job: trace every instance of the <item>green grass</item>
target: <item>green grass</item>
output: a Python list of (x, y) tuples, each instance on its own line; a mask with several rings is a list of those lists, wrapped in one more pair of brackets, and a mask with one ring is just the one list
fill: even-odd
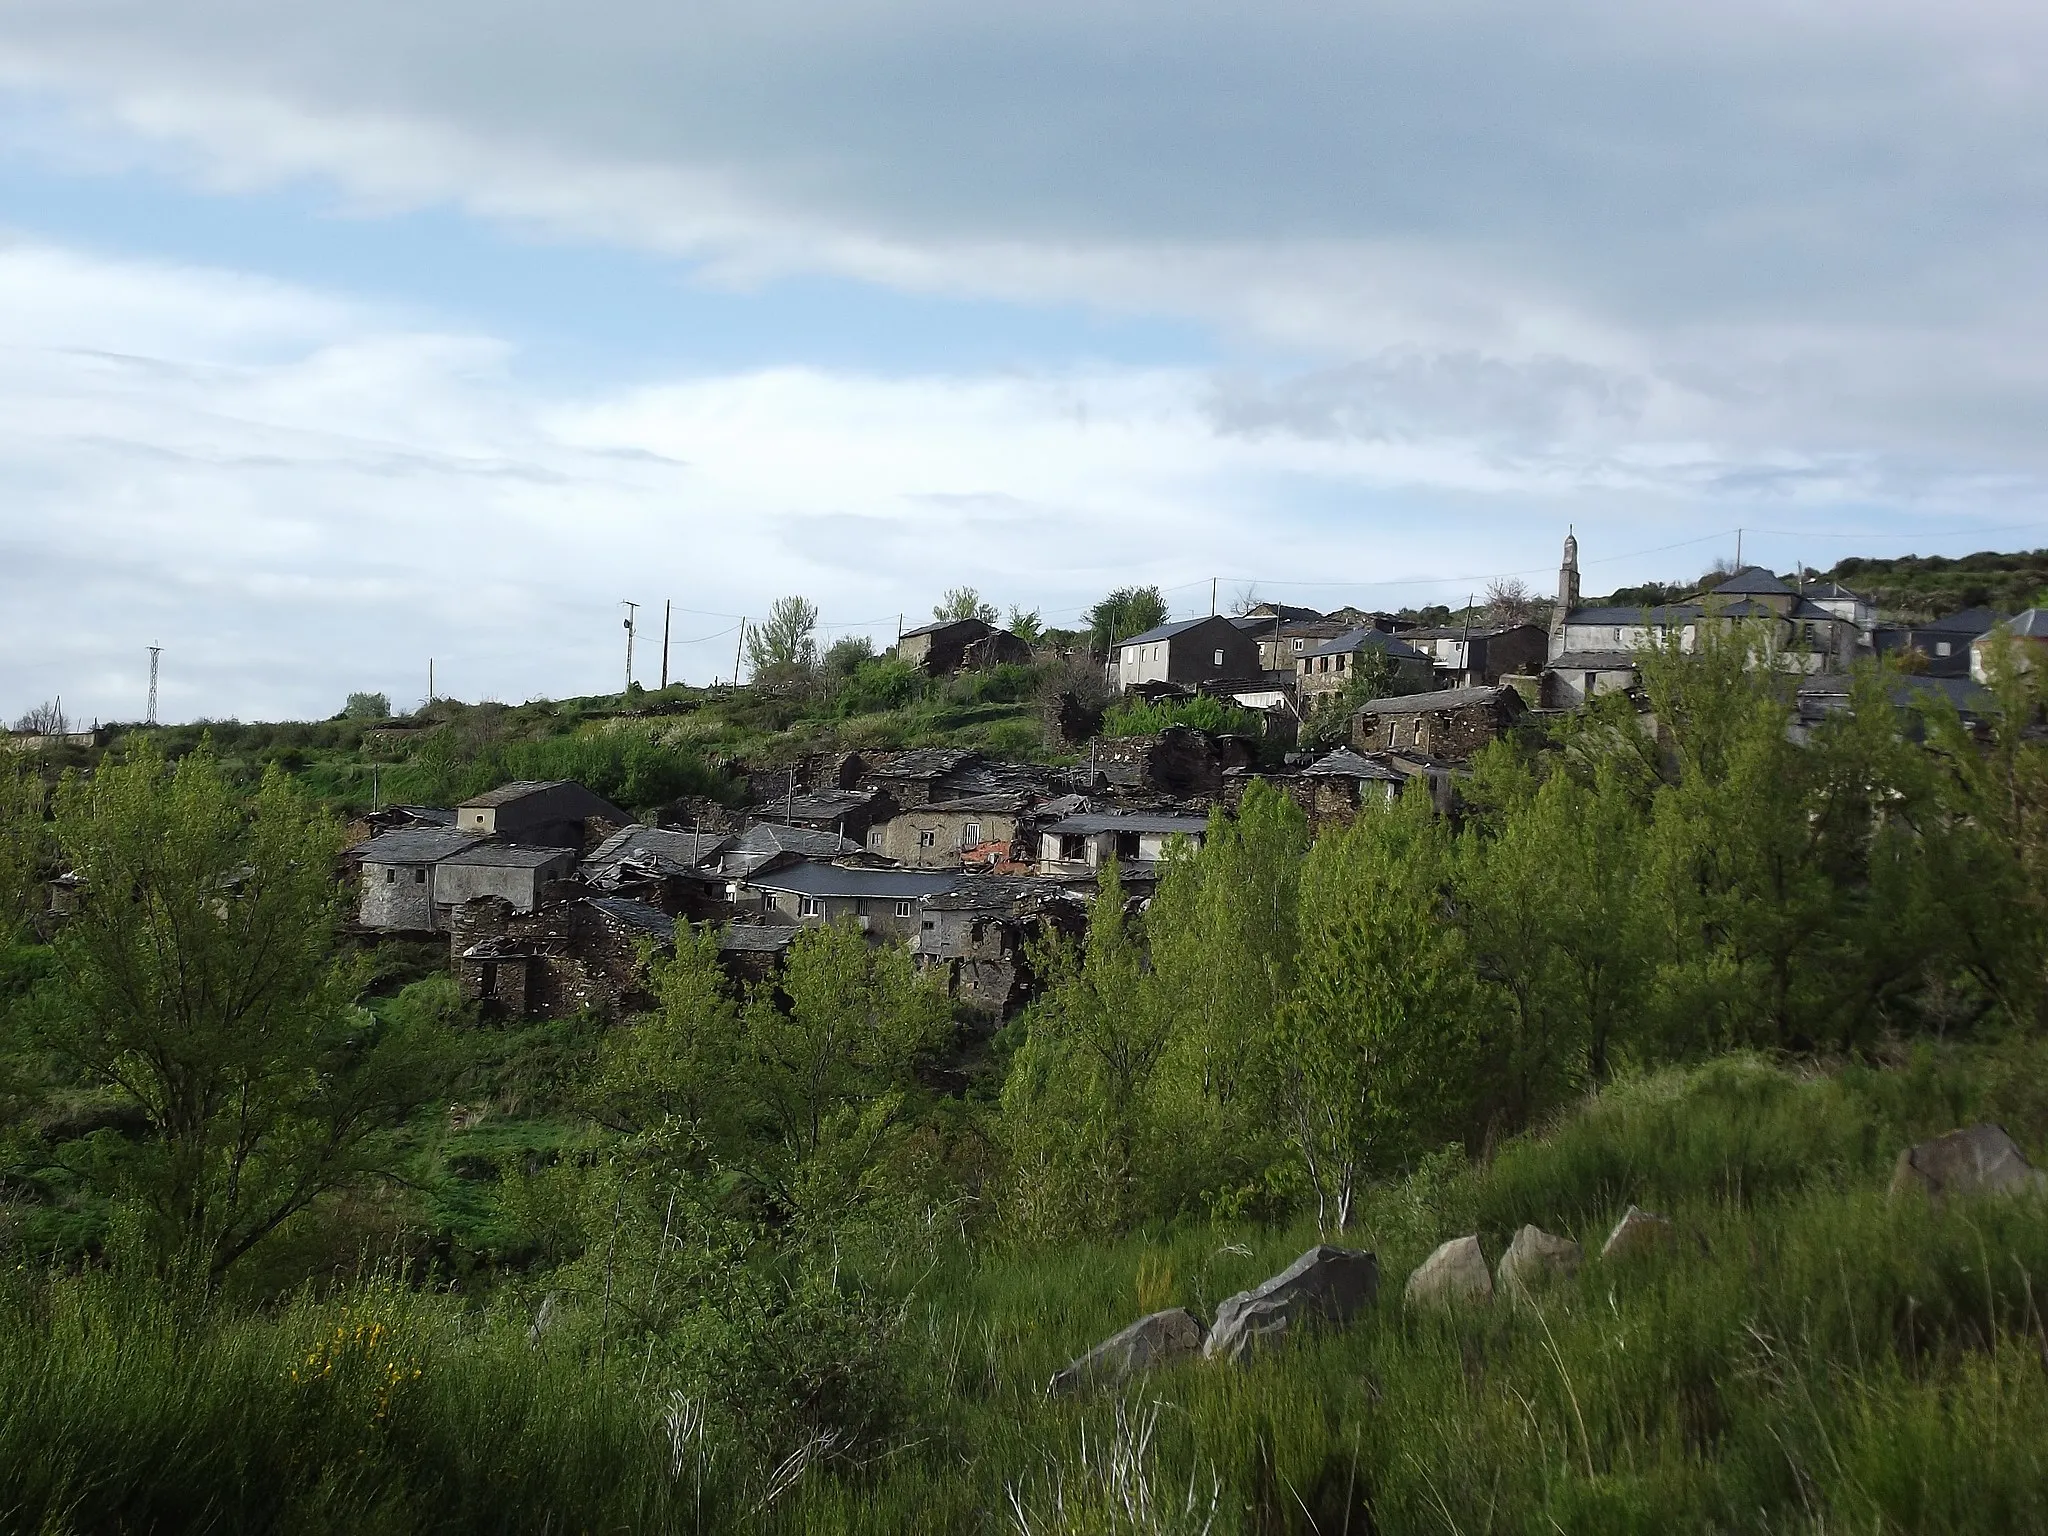
[[(894, 1355), (909, 1410), (882, 1441), (805, 1462), (802, 1440), (768, 1409), (743, 1423), (689, 1392), (691, 1339), (604, 1338), (596, 1293), (565, 1289), (559, 1328), (530, 1348), (525, 1327), (553, 1280), (502, 1288), (492, 1302), (371, 1286), (258, 1312), (196, 1314), (109, 1278), (13, 1274), (0, 1315), (0, 1526), (19, 1529), (1045, 1531), (1999, 1531), (2048, 1528), (2048, 1357), (2039, 1300), (2048, 1283), (2048, 1222), (2034, 1204), (1890, 1202), (1883, 1190), (1904, 1141), (1982, 1115), (2001, 1118), (2031, 1152), (2043, 1147), (2041, 1047), (2026, 1044), (1925, 1053), (1890, 1069), (1796, 1074), (1747, 1058), (1625, 1082), (1478, 1168), (1445, 1158), (1368, 1193), (1351, 1241), (1380, 1255), (1383, 1295), (1367, 1318), (1242, 1368), (1187, 1365), (1118, 1392), (1047, 1401), (1042, 1384), (1066, 1360), (1152, 1305), (1199, 1309), (1273, 1272), (1318, 1237), (1309, 1227), (1174, 1226), (1113, 1241), (1021, 1249), (934, 1218), (843, 1254), (841, 1275), (899, 1299), (902, 1321)], [(1670, 1214), (1681, 1236), (1671, 1254), (1586, 1268), (1530, 1303), (1418, 1316), (1400, 1303), (1405, 1274), (1442, 1238), (1477, 1229), (1491, 1259), (1523, 1219), (1578, 1238), (1592, 1254), (1630, 1201)], [(386, 1328), (373, 1347), (352, 1341), (367, 1319)]]

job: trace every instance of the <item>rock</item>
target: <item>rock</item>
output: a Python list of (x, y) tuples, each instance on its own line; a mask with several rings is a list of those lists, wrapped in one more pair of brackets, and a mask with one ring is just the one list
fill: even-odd
[(1517, 1233), (1499, 1263), (1496, 1278), (1502, 1292), (1525, 1294), (1551, 1280), (1569, 1277), (1578, 1270), (1583, 1260), (1583, 1251), (1579, 1242), (1550, 1234), (1531, 1224), (1525, 1224)]
[(1202, 1351), (1206, 1358), (1240, 1360), (1257, 1349), (1279, 1342), (1312, 1321), (1339, 1327), (1377, 1299), (1378, 1263), (1371, 1253), (1319, 1245), (1307, 1251), (1284, 1271), (1254, 1288), (1226, 1299), (1218, 1308), (1215, 1323)]
[(1146, 1370), (1198, 1354), (1208, 1331), (1198, 1317), (1183, 1308), (1172, 1308), (1143, 1317), (1079, 1357), (1052, 1377), (1047, 1392), (1056, 1394), (1102, 1383), (1119, 1383)]
[(1443, 1305), (1488, 1302), (1493, 1295), (1493, 1284), (1478, 1238), (1474, 1236), (1464, 1236), (1444, 1242), (1410, 1275), (1404, 1298), (1409, 1305)]
[(1627, 1258), (1663, 1249), (1674, 1241), (1675, 1233), (1670, 1219), (1630, 1205), (1602, 1247), (1601, 1256), (1603, 1260)]
[(1903, 1150), (1897, 1162), (1889, 1193), (1894, 1197), (1916, 1189), (1937, 1203), (1948, 1196), (2035, 1192), (2048, 1188), (2048, 1174), (2034, 1168), (2003, 1128), (1991, 1123), (1963, 1128)]

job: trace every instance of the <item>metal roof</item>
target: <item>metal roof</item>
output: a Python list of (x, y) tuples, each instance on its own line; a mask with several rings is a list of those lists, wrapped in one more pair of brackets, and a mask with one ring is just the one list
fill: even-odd
[(484, 840), (483, 834), (436, 827), (398, 829), (383, 833), (358, 846), (354, 852), (361, 862), (385, 865), (420, 865), (436, 863)]
[(1046, 833), (1065, 835), (1087, 835), (1110, 831), (1127, 831), (1143, 833), (1201, 835), (1207, 828), (1207, 817), (1158, 813), (1136, 812), (1126, 813), (1104, 812), (1073, 815), (1043, 828)]
[(950, 888), (963, 877), (957, 872), (851, 867), (809, 860), (740, 879), (742, 884), (764, 890), (820, 897), (868, 897), (886, 899), (918, 899)]
[(1369, 701), (1360, 707), (1360, 712), (1379, 714), (1403, 714), (1499, 702), (1503, 693), (1513, 691), (1497, 686), (1478, 686), (1402, 696), (1393, 696)]

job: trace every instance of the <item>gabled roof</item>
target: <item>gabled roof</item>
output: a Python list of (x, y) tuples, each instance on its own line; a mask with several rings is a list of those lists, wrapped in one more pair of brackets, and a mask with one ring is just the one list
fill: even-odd
[(1260, 603), (1250, 612), (1238, 617), (1269, 626), (1276, 617), (1286, 623), (1323, 620), (1324, 616), (1320, 611), (1307, 607), (1278, 603)]
[(979, 874), (963, 878), (951, 888), (926, 899), (925, 908), (934, 911), (964, 911), (1013, 912), (1047, 901), (1071, 902), (1075, 898), (1066, 886), (1056, 881), (1032, 876), (1011, 876)]
[(483, 842), (441, 860), (443, 864), (469, 866), (538, 869), (557, 862), (575, 863), (575, 850), (558, 847), (544, 847), (491, 842)]
[(1854, 601), (1860, 603), (1868, 603), (1867, 597), (1831, 580), (1809, 581), (1803, 589), (1803, 596), (1816, 601)]
[(1568, 625), (1601, 625), (1626, 627), (1647, 623), (1651, 625), (1667, 625), (1679, 624), (1699, 618), (1704, 610), (1698, 603), (1685, 602), (1645, 607), (1601, 606), (1575, 609), (1566, 614), (1564, 622)]
[(721, 952), (778, 953), (787, 948), (801, 930), (794, 926), (736, 922), (719, 931), (718, 945)]
[(1794, 589), (1767, 569), (1759, 566), (1747, 566), (1711, 589), (1712, 596), (1779, 596), (1794, 595)]
[(966, 617), (936, 621), (903, 631), (902, 638), (907, 639), (941, 632), (963, 626), (973, 626), (985, 633), (993, 631), (995, 627), (978, 618)]
[(1406, 777), (1385, 763), (1371, 759), (1347, 748), (1340, 748), (1302, 770), (1303, 776), (1313, 776), (1403, 782)]
[(1217, 615), (1210, 615), (1187, 620), (1166, 623), (1144, 632), (1115, 642), (1119, 649), (1129, 646), (1168, 640), (1197, 628), (1214, 623), (1231, 624), (1229, 620)]
[(1973, 636), (1985, 633), (2007, 619), (2007, 615), (1987, 607), (1977, 607), (1964, 610), (1923, 623), (1902, 626), (1907, 630)]
[(928, 779), (942, 777), (976, 760), (977, 754), (968, 749), (924, 748), (863, 755), (863, 776), (878, 779)]
[(459, 802), (458, 809), (498, 807), (541, 792), (552, 790), (572, 781), (512, 781)]
[(804, 861), (743, 877), (743, 883), (759, 889), (820, 897), (863, 897), (900, 900), (921, 898), (950, 888), (962, 878), (958, 872), (852, 867), (817, 861)]
[(733, 840), (729, 834), (653, 828), (634, 823), (605, 840), (583, 860), (587, 869), (604, 869), (624, 863), (642, 864), (656, 873), (693, 870), (723, 851)]
[(483, 834), (436, 827), (422, 828), (403, 828), (381, 834), (358, 846), (353, 852), (362, 862), (384, 865), (420, 865), (436, 863), (485, 840)]
[(1501, 702), (1503, 694), (1510, 694), (1514, 691), (1501, 686), (1477, 686), (1410, 695), (1388, 697), (1370, 701), (1361, 706), (1359, 712), (1383, 715), (1418, 713), (1427, 711)]
[(2008, 632), (2013, 636), (2031, 638), (2048, 638), (2048, 609), (2034, 607), (2025, 610), (2009, 621)]
[(675, 935), (675, 920), (649, 904), (626, 898), (614, 897), (587, 898), (590, 906), (604, 916), (639, 935), (672, 945)]
[(1429, 660), (1428, 656), (1394, 635), (1370, 628), (1362, 628), (1349, 631), (1304, 652), (1307, 657), (1342, 654), (1354, 654), (1369, 650), (1379, 650), (1396, 659)]
[(768, 823), (756, 823), (740, 835), (727, 851), (732, 854), (767, 856), (787, 852), (816, 857), (832, 857), (861, 851), (861, 845), (834, 833)]

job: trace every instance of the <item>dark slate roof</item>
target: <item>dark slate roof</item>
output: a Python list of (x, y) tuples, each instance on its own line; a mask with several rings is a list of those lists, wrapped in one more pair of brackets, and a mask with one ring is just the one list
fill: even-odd
[[(1941, 698), (1954, 705), (1964, 715), (1989, 713), (1998, 707), (1993, 691), (1967, 677), (1940, 677), (1924, 675), (1900, 675), (1886, 678), (1887, 693), (1897, 707), (1923, 706)], [(1844, 706), (1853, 691), (1854, 678), (1846, 674), (1818, 674), (1802, 681), (1797, 690), (1799, 700)]]
[(1062, 835), (1087, 835), (1111, 831), (1169, 834), (1177, 832), (1192, 835), (1203, 833), (1207, 826), (1207, 817), (1143, 812), (1080, 813), (1044, 827), (1044, 832)]
[(864, 810), (873, 804), (876, 797), (873, 792), (830, 790), (822, 790), (764, 801), (756, 808), (760, 814), (785, 818), (789, 820), (830, 821)]
[(436, 863), (484, 840), (481, 834), (437, 827), (399, 829), (384, 833), (361, 844), (353, 852), (362, 862), (389, 865), (415, 865)]
[(1006, 793), (998, 792), (969, 796), (907, 808), (898, 813), (899, 818), (928, 813), (991, 814), (1017, 814), (1023, 812), (1030, 797), (1021, 793)]
[(863, 776), (878, 779), (920, 779), (941, 777), (975, 761), (977, 754), (967, 749), (926, 748), (904, 750), (863, 756)]
[(1867, 597), (1831, 580), (1821, 580), (1808, 583), (1802, 591), (1807, 598), (1820, 601), (1833, 600), (1852, 600), (1858, 602), (1869, 602)]
[(950, 888), (962, 877), (956, 872), (850, 867), (816, 861), (804, 861), (744, 878), (742, 883), (761, 889), (821, 897), (866, 897), (903, 900), (929, 896)]
[(653, 828), (634, 823), (604, 841), (584, 859), (585, 867), (595, 869), (626, 863), (645, 864), (657, 872), (693, 870), (722, 851), (733, 841), (730, 834)]
[(1323, 620), (1325, 615), (1319, 611), (1306, 607), (1277, 603), (1263, 603), (1257, 606), (1264, 612), (1257, 611), (1240, 617), (1269, 625), (1276, 617), (1285, 623)]
[(513, 781), (464, 800), (457, 809), (484, 808), (501, 806), (543, 791), (554, 789), (569, 781)]
[(1377, 761), (1346, 748), (1340, 748), (1300, 771), (1306, 776), (1320, 776), (1402, 782), (1407, 777), (1382, 761)]
[(436, 827), (451, 828), (455, 825), (456, 813), (453, 808), (405, 805), (392, 805), (384, 808), (386, 812), (405, 816), (411, 821), (425, 827)]
[(1129, 646), (1167, 640), (1200, 626), (1210, 623), (1215, 616), (1203, 616), (1198, 618), (1167, 623), (1133, 636), (1119, 640), (1115, 643), (1119, 649)]
[(789, 852), (812, 856), (830, 857), (861, 851), (861, 845), (834, 833), (768, 823), (756, 823), (741, 834), (728, 851), (732, 854), (770, 856), (778, 853)]
[(2040, 608), (2029, 608), (2014, 617), (2009, 623), (2009, 631), (2012, 635), (2033, 638), (2048, 638), (2048, 611)]
[(1792, 595), (1795, 589), (1765, 568), (1750, 565), (1711, 589), (1714, 596), (1779, 596)]
[(1567, 651), (1546, 663), (1545, 671), (1637, 671), (1640, 664), (1638, 656), (1632, 652), (1614, 651)]
[(1698, 603), (1687, 602), (1649, 607), (1602, 606), (1574, 609), (1565, 616), (1565, 624), (1628, 626), (1643, 624), (1669, 625), (1699, 618), (1704, 610)]
[(1427, 655), (1392, 634), (1369, 628), (1351, 630), (1305, 652), (1308, 657), (1356, 653), (1371, 649), (1382, 650), (1392, 658), (1428, 660)]
[(927, 898), (924, 904), (927, 910), (1011, 912), (1045, 900), (1068, 901), (1074, 899), (1067, 887), (1056, 881), (1030, 876), (976, 875), (962, 879), (950, 889)]
[(1405, 714), (1499, 702), (1503, 693), (1511, 691), (1499, 686), (1477, 686), (1402, 696), (1393, 696), (1369, 701), (1360, 707), (1360, 712), (1378, 714)]
[(1474, 625), (1468, 629), (1461, 625), (1421, 627), (1403, 633), (1410, 639), (1461, 639), (1488, 640), (1525, 628), (1540, 628), (1534, 624), (1514, 625), (1495, 625), (1491, 623)]
[(787, 949), (800, 930), (793, 926), (744, 923), (733, 923), (719, 932), (719, 950), (729, 952), (774, 953)]
[(666, 943), (672, 943), (675, 935), (675, 920), (649, 904), (621, 897), (588, 898), (589, 905), (607, 918), (642, 935)]
[(1986, 633), (2008, 617), (2004, 614), (1986, 607), (1968, 609), (1923, 623), (1903, 626), (1909, 630), (1973, 636)]
[(994, 628), (978, 618), (967, 617), (936, 621), (903, 631), (903, 638), (907, 639), (912, 637), (938, 633), (964, 625), (971, 625), (986, 631)]
[(443, 859), (444, 864), (514, 868), (541, 868), (552, 862), (566, 860), (572, 864), (576, 858), (574, 850), (557, 847), (546, 847), (484, 842)]

